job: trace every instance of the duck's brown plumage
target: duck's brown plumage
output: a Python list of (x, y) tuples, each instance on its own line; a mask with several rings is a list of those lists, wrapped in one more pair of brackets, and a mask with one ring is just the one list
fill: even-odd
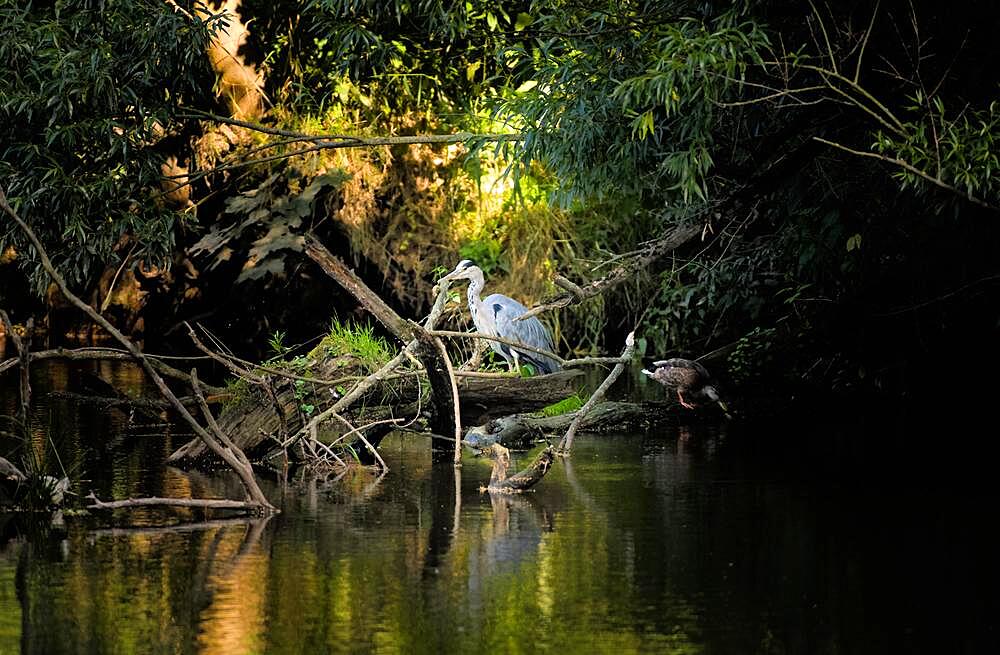
[(656, 361), (652, 372), (644, 370), (644, 373), (669, 389), (677, 392), (678, 399), (684, 407), (695, 408), (689, 401), (701, 402), (705, 400), (716, 400), (717, 396), (709, 373), (706, 368), (697, 362), (681, 358)]
[(666, 386), (685, 392), (696, 392), (706, 385), (710, 384), (711, 378), (709, 373), (702, 365), (695, 361), (678, 358), (654, 362), (655, 369), (651, 377)]

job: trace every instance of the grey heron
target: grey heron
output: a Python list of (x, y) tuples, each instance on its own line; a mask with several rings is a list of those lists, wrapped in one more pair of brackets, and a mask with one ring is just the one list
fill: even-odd
[[(697, 405), (706, 400), (717, 403), (725, 412), (729, 412), (726, 404), (722, 401), (709, 373), (703, 365), (695, 361), (679, 358), (674, 358), (653, 362), (654, 370), (650, 371), (643, 368), (642, 373), (650, 377), (661, 384), (669, 390), (676, 391), (678, 399), (681, 405), (689, 409), (694, 409)], [(688, 393), (688, 401), (684, 397), (684, 393)]]
[[(496, 293), (481, 299), (481, 293), (484, 287), (484, 272), (470, 260), (462, 259), (454, 270), (438, 281), (446, 281), (466, 279), (469, 283), (467, 295), (469, 307), (476, 330), (485, 335), (501, 337), (537, 349), (555, 353), (551, 332), (534, 316), (521, 321), (513, 320), (528, 311), (527, 307), (506, 295)], [(521, 361), (531, 364), (538, 373), (545, 374), (555, 372), (561, 368), (558, 362), (551, 358), (532, 351), (522, 350), (490, 340), (490, 347), (505, 359), (512, 371), (518, 369)]]

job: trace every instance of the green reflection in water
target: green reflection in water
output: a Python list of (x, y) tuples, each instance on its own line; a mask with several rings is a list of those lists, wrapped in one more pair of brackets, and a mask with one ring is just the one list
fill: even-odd
[[(426, 438), (390, 437), (382, 448), (392, 471), (381, 482), (364, 473), (329, 485), (313, 481), (268, 490), (285, 511), (265, 522), (210, 521), (181, 528), (154, 527), (176, 514), (131, 514), (147, 526), (121, 530), (73, 519), (64, 528), (25, 538), (8, 525), (0, 550), (0, 653), (406, 653), (755, 653), (920, 652), (966, 640), (939, 652), (989, 652), (991, 605), (962, 601), (994, 554), (955, 504), (922, 502), (910, 517), (895, 504), (865, 494), (863, 504), (817, 485), (778, 480), (767, 458), (748, 452), (728, 452), (737, 442), (717, 426), (666, 428), (659, 435), (580, 436), (571, 460), (559, 462), (535, 492), (516, 497), (483, 495), (477, 490), (489, 477), (489, 463), (469, 458), (457, 477), (452, 466), (432, 464)], [(238, 495), (232, 476), (184, 472), (161, 465), (170, 446), (162, 436), (137, 436), (121, 415), (85, 410), (41, 397), (46, 427), (99, 494)], [(55, 376), (56, 383), (70, 385), (73, 376)]]

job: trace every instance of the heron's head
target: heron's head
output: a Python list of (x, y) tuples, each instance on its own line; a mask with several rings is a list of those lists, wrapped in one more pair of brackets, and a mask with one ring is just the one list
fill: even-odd
[(477, 276), (482, 276), (482, 271), (470, 259), (462, 259), (457, 265), (454, 270), (440, 279), (439, 282), (446, 281), (450, 281), (464, 279), (472, 279)]

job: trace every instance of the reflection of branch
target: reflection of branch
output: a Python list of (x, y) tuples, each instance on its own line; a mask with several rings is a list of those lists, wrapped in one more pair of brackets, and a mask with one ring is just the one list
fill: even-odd
[(903, 160), (872, 152), (856, 150), (835, 142), (814, 136), (812, 140), (828, 145), (857, 156), (875, 159), (896, 165), (941, 188), (951, 192), (977, 205), (993, 211), (1000, 211), (1000, 208), (961, 190)]
[(265, 524), (269, 521), (271, 517), (257, 518), (243, 517), (215, 519), (165, 526), (146, 526), (106, 528), (90, 530), (86, 533), (88, 537), (124, 537), (138, 535), (178, 534), (238, 526)]
[[(74, 361), (99, 360), (116, 360), (135, 361), (135, 357), (125, 350), (102, 347), (89, 347), (77, 349), (70, 349), (58, 348), (30, 353), (29, 362), (51, 359), (64, 359)], [(192, 360), (204, 359), (201, 357), (168, 357), (146, 354), (149, 364), (164, 376), (190, 383), (189, 375), (160, 361), (162, 359), (177, 359)], [(18, 364), (17, 358), (13, 358), (0, 362), (0, 374)], [(213, 394), (219, 394), (227, 392), (224, 388), (202, 385)]]
[(103, 502), (92, 493), (87, 497), (92, 503), (86, 509), (94, 509), (111, 510), (123, 508), (158, 506), (175, 507), (187, 507), (215, 509), (228, 509), (249, 511), (253, 512), (259, 510), (260, 506), (255, 502), (238, 501), (225, 499), (171, 498), (149, 497), (128, 499)]

